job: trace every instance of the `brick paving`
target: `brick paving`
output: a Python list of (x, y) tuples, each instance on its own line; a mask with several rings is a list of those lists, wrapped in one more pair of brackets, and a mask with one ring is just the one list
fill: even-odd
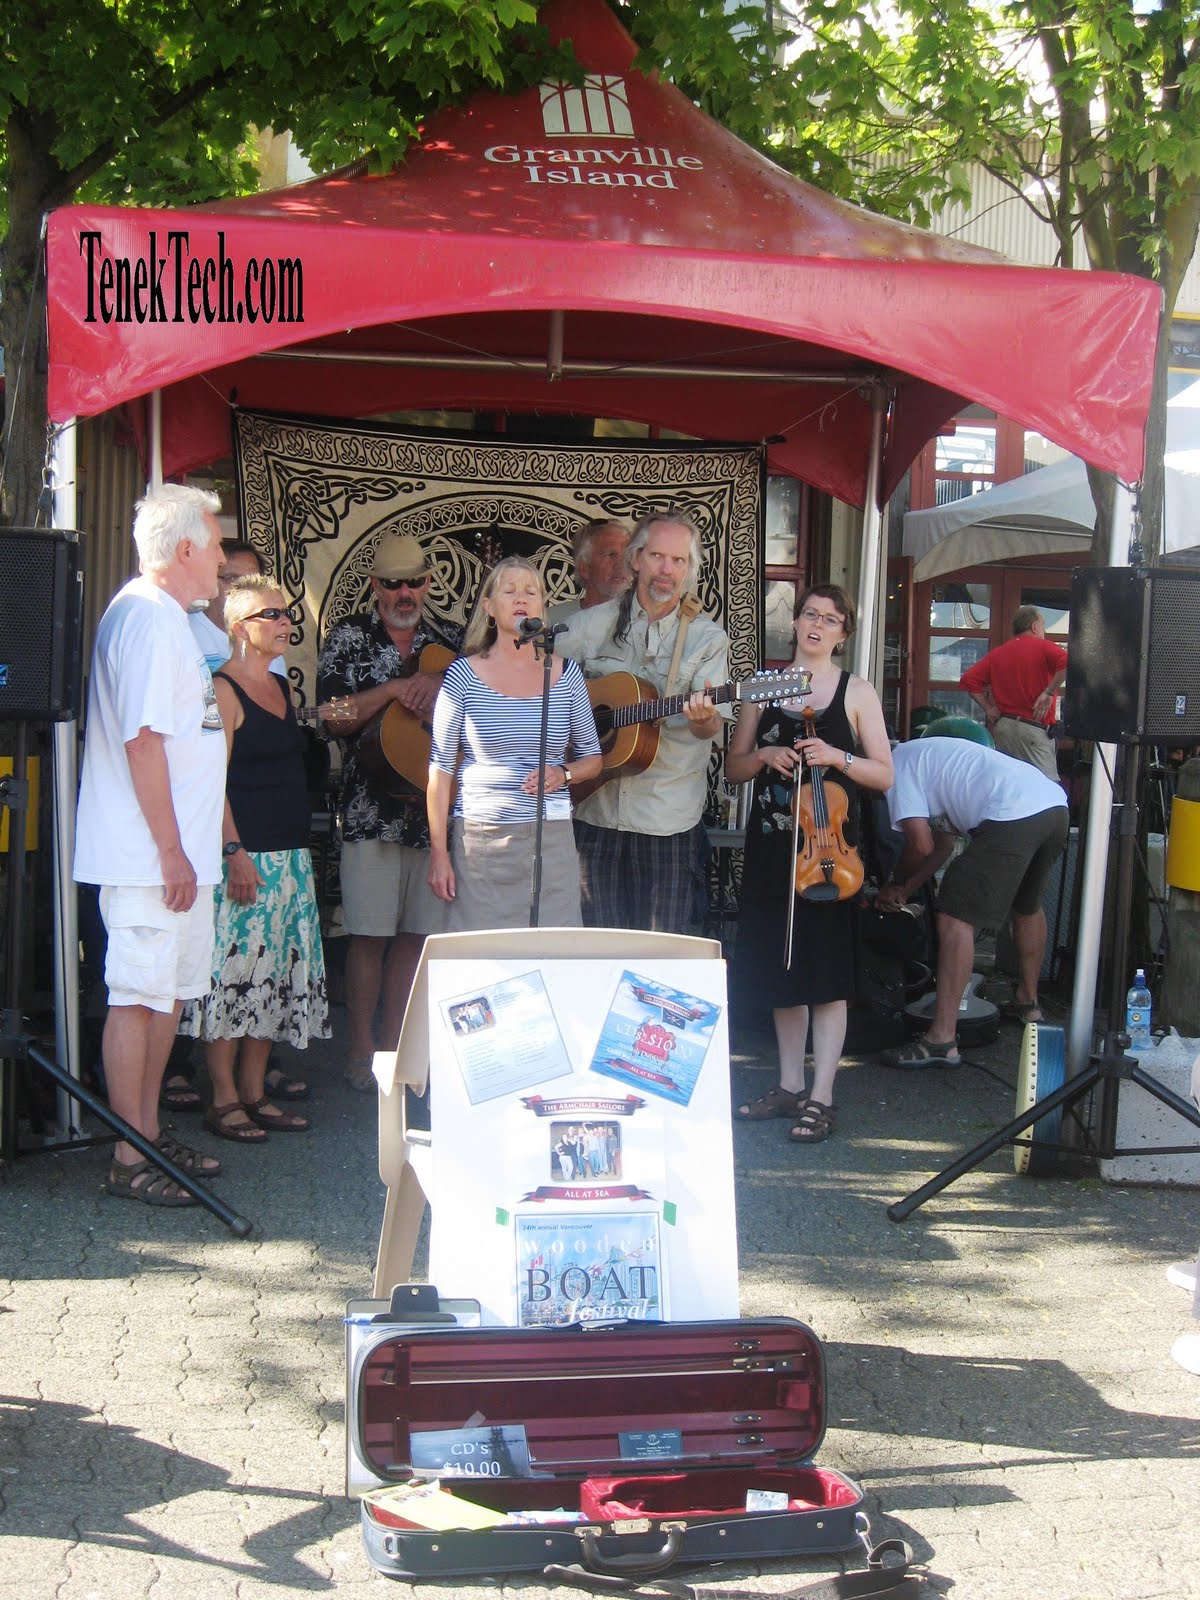
[[(743, 1314), (791, 1314), (810, 1322), (827, 1345), (832, 1406), (822, 1459), (862, 1481), (875, 1534), (907, 1538), (940, 1592), (968, 1600), (1177, 1600), (1200, 1593), (1192, 1536), (1200, 1507), (1200, 1382), (1168, 1359), (1172, 1339), (1190, 1326), (1187, 1294), (1166, 1284), (1164, 1268), (1200, 1243), (1196, 1191), (1110, 1187), (1093, 1176), (1017, 1179), (1005, 1151), (897, 1226), (884, 1208), (1011, 1115), (1012, 1091), (976, 1069), (899, 1073), (857, 1064), (839, 1078), (840, 1131), (820, 1148), (790, 1147), (782, 1121), (735, 1128)], [(383, 1197), (375, 1173), (374, 1103), (342, 1086), (336, 1045), (312, 1051), (314, 1132), (247, 1149), (198, 1135), (227, 1162), (219, 1192), (256, 1222), (251, 1239), (237, 1242), (208, 1213), (155, 1211), (101, 1195), (104, 1156), (97, 1150), (21, 1159), (0, 1189), (0, 1600), (266, 1599), (325, 1592), (402, 1599), (409, 1587), (372, 1574), (360, 1549), (355, 1509), (343, 1499), (343, 1302), (367, 1292)], [(700, 1572), (696, 1581), (773, 1595), (837, 1569), (829, 1561)], [(736, 1056), (735, 1095), (768, 1085), (769, 1040), (751, 1035)], [(423, 1595), (552, 1594), (538, 1579), (421, 1585)], [(1020, 1034), (1007, 1028), (997, 1045), (967, 1054), (1012, 1081)], [(178, 1117), (179, 1133), (190, 1139), (199, 1119)]]

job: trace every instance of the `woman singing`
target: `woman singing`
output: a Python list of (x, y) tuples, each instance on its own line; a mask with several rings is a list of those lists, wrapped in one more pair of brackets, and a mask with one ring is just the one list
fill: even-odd
[(224, 823), (224, 882), (216, 889), (215, 984), (207, 997), (191, 1006), (180, 1029), (204, 1039), (214, 1099), (204, 1122), (217, 1136), (242, 1143), (262, 1143), (268, 1131), (305, 1131), (309, 1120), (271, 1102), (263, 1081), (273, 1040), (304, 1049), (312, 1037), (329, 1037), (324, 960), (309, 847), (310, 814), (304, 766), (305, 738), (297, 722), (287, 682), (269, 668), (287, 644), (291, 626), (284, 597), (269, 577), (250, 575), (237, 579), (227, 590), (224, 617), (234, 654), (213, 679), (229, 752)]
[[(893, 781), (890, 747), (879, 699), (868, 681), (844, 671), (834, 660), (854, 630), (854, 606), (842, 588), (824, 584), (803, 593), (795, 623), (795, 668), (811, 670), (811, 696), (768, 709), (742, 703), (724, 771), (731, 784), (754, 780), (753, 806), (747, 831), (738, 937), (734, 962), (734, 994), (746, 1010), (772, 1008), (780, 1058), (780, 1083), (764, 1096), (737, 1109), (744, 1120), (791, 1119), (790, 1139), (803, 1144), (826, 1140), (835, 1129), (834, 1081), (847, 1028), (847, 1001), (854, 996), (853, 899), (820, 903), (796, 897), (791, 966), (784, 966), (789, 895), (795, 894), (791, 863), (793, 786), (812, 767), (821, 767), (826, 784), (842, 785), (850, 802), (847, 842), (856, 842), (855, 785), (884, 792)], [(813, 1045), (811, 1094), (805, 1094), (805, 1058), (811, 1011)], [(800, 711), (803, 703), (817, 712), (812, 737)]]
[[(510, 557), (497, 564), (485, 581), (464, 640), (464, 656), (449, 666), (435, 705), (427, 802), (431, 839), (430, 887), (450, 905), (449, 931), (528, 925), (535, 830), (543, 665), (531, 644), (518, 649), (522, 621), (543, 616), (543, 592), (539, 571), (522, 557)], [(542, 843), (542, 886), (539, 920), (541, 926), (578, 926), (581, 921), (579, 871), (572, 828), (568, 784), (593, 778), (601, 768), (600, 746), (582, 672), (574, 661), (552, 660)], [(448, 804), (460, 751), (453, 848), (448, 848)]]

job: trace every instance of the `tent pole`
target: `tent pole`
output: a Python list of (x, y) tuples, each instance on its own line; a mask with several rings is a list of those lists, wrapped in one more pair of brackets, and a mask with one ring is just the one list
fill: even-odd
[(888, 390), (881, 382), (871, 384), (871, 429), (865, 488), (856, 624), (851, 670), (870, 681), (882, 553), (883, 516), (879, 506), (879, 491), (881, 480), (885, 417), (888, 403)]
[[(1116, 770), (1117, 745), (1099, 742), (1095, 745), (1090, 781), (1087, 827), (1081, 871), (1082, 883), (1071, 1013), (1067, 1044), (1067, 1075), (1072, 1076), (1086, 1068), (1091, 1054), (1100, 945), (1113, 803), (1112, 780)], [(1128, 566), (1132, 503), (1129, 489), (1118, 481), (1115, 493), (1108, 556), (1109, 566)]]
[[(55, 909), (54, 957), (56, 1060), (77, 1083), (81, 1075), (80, 1050), (78, 904), (72, 874), (77, 777), (78, 723), (74, 718), (53, 723), (52, 738), (53, 788), (53, 829), (52, 850)], [(53, 525), (57, 528), (77, 528), (77, 420), (72, 419), (53, 431), (50, 462), (53, 492)], [(56, 1097), (56, 1140), (82, 1139), (79, 1102), (60, 1087)]]
[(148, 396), (148, 492), (153, 493), (163, 486), (162, 453), (162, 390), (155, 390)]

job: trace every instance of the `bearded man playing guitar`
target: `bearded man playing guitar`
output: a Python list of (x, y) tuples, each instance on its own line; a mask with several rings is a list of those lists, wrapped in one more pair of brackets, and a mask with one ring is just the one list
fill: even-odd
[(576, 838), (580, 861), (584, 924), (684, 933), (692, 925), (697, 894), (702, 891), (706, 843), (702, 821), (711, 748), (731, 710), (715, 705), (707, 690), (727, 678), (728, 636), (716, 622), (700, 613), (693, 591), (703, 558), (698, 530), (684, 514), (658, 511), (643, 518), (634, 531), (626, 556), (635, 582), (623, 596), (575, 614), (559, 643), (559, 652), (578, 661), (589, 677), (630, 672), (665, 696), (681, 696), (680, 710), (660, 723), (655, 759), (644, 771), (617, 772), (576, 807)]
[(425, 612), (431, 574), (425, 552), (416, 537), (389, 535), (380, 542), (370, 580), (375, 607), (343, 620), (330, 631), (319, 658), (318, 689), (322, 702), (348, 697), (352, 721), (343, 712), (338, 731), (352, 740), (343, 768), (341, 885), (344, 925), (350, 940), (344, 975), (351, 1055), (345, 1078), (363, 1093), (375, 1091), (370, 1062), (377, 1044), (373, 1018), (383, 995), (382, 1048), (394, 1047), (425, 936), (445, 929), (446, 907), (427, 886), (429, 840), (424, 788), (402, 782), (383, 760), (367, 762), (369, 736), (392, 706), (403, 708), (417, 729), (428, 723), (446, 666), (461, 647), (461, 630), (432, 623)]

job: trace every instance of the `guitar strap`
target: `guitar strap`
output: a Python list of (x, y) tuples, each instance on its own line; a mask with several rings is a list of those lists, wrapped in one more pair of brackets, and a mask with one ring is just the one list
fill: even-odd
[(685, 638), (691, 621), (701, 610), (700, 598), (693, 593), (684, 597), (679, 606), (679, 621), (673, 653), (668, 674), (663, 693), (663, 698), (668, 698), (672, 695), (682, 655)]

